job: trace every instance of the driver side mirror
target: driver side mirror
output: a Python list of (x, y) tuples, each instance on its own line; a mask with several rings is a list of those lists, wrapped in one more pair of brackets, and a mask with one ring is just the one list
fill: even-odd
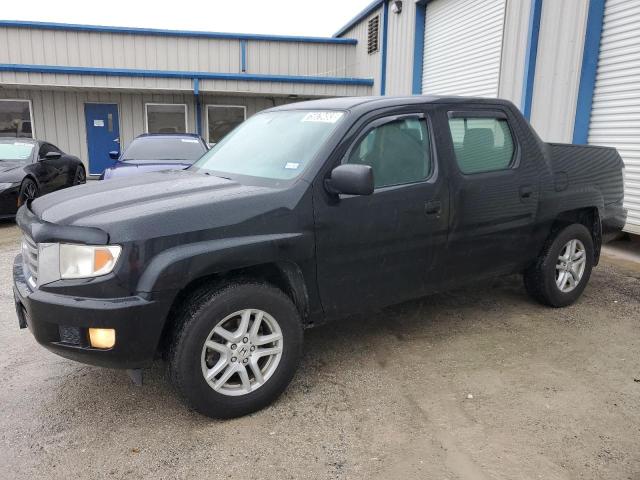
[(356, 164), (346, 164), (335, 167), (332, 171), (330, 178), (325, 180), (325, 187), (330, 193), (337, 194), (360, 195), (371, 195), (374, 191), (374, 183), (372, 167), (368, 165)]
[(42, 161), (44, 159), (49, 160), (56, 160), (61, 158), (61, 154), (60, 152), (52, 151), (47, 153), (46, 153), (44, 157), (41, 158)]
[(119, 151), (110, 151), (109, 153), (109, 157), (113, 160), (118, 160), (120, 155)]

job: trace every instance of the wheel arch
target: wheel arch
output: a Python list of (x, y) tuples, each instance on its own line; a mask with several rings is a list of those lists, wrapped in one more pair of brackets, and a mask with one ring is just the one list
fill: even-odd
[(599, 263), (602, 241), (602, 227), (600, 211), (597, 206), (590, 206), (564, 211), (557, 215), (552, 224), (551, 231), (551, 235), (564, 228), (569, 225), (577, 223), (585, 226), (591, 234), (594, 248), (594, 266)]
[(247, 282), (254, 281), (267, 283), (277, 288), (290, 298), (298, 311), (303, 325), (307, 325), (309, 320), (309, 298), (307, 286), (301, 268), (293, 262), (281, 261), (279, 262), (271, 262), (242, 267), (194, 278), (181, 289), (177, 293), (174, 298), (162, 330), (158, 347), (158, 351), (162, 354), (166, 353), (174, 331), (179, 326), (177, 322), (182, 306), (190, 300), (194, 293), (206, 289), (213, 290), (222, 284), (234, 282)]

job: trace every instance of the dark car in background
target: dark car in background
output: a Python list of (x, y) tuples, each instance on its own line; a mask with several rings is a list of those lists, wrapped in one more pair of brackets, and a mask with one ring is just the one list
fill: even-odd
[(181, 134), (161, 133), (159, 134), (143, 134), (135, 138), (120, 156), (119, 152), (110, 152), (110, 157), (116, 161), (115, 165), (105, 170), (99, 179), (104, 180), (146, 172), (174, 169), (184, 169), (190, 166), (204, 154), (209, 149), (205, 141), (197, 134), (179, 133)]
[(10, 218), (14, 217), (19, 206), (29, 200), (50, 192), (71, 186), (85, 183), (86, 177), (85, 169), (81, 161), (77, 157), (64, 153), (56, 146), (44, 141), (25, 138), (0, 138), (0, 218)]

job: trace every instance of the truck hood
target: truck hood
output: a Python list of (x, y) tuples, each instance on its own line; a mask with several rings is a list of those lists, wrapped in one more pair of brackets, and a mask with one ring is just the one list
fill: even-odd
[(174, 234), (234, 225), (245, 221), (271, 208), (274, 203), (268, 198), (281, 193), (278, 189), (246, 185), (230, 180), (188, 170), (170, 170), (111, 180), (107, 182), (91, 181), (84, 185), (61, 190), (34, 200), (31, 205), (32, 212), (43, 221), (61, 225), (84, 226), (98, 228), (108, 233), (111, 241), (120, 242), (162, 237)]

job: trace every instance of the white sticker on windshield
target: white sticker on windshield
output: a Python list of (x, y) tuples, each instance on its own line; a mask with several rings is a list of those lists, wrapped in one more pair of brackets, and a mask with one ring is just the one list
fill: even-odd
[(298, 169), (300, 165), (300, 163), (294, 162), (287, 162), (284, 168), (287, 169)]
[(302, 122), (312, 122), (331, 123), (335, 123), (343, 116), (343, 112), (323, 111), (316, 112), (310, 112), (303, 117)]
[(189, 143), (199, 143), (197, 139), (181, 139), (182, 142)]

